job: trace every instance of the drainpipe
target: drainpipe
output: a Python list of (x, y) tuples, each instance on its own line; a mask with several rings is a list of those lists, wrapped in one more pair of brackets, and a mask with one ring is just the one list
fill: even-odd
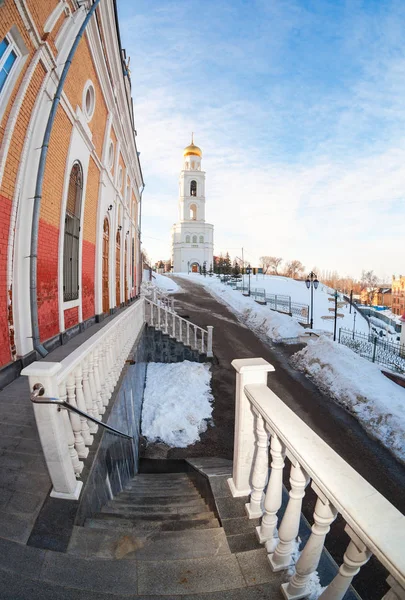
[(38, 317), (37, 286), (37, 260), (40, 208), (41, 204), (43, 183), (50, 138), (54, 121), (66, 78), (75, 53), (88, 23), (100, 1), (101, 0), (95, 0), (84, 20), (77, 34), (64, 66), (53, 101), (46, 128), (44, 134), (39, 163), (35, 191), (33, 209), (31, 242), (30, 253), (30, 297), (31, 319), (33, 346), (35, 350), (39, 353), (41, 357), (45, 357), (48, 353), (40, 341)]

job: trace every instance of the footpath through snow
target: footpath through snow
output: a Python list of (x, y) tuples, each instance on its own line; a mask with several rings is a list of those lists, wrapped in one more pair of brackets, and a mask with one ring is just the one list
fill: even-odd
[[(332, 341), (329, 336), (323, 335), (317, 339), (309, 339), (306, 347), (291, 358), (292, 365), (305, 373), (324, 392), (328, 394), (356, 417), (370, 435), (377, 439), (401, 461), (405, 463), (405, 389), (392, 382), (382, 374), (377, 365), (358, 355), (349, 348)], [(239, 319), (261, 335), (267, 336), (271, 341), (280, 343), (287, 339), (302, 336), (304, 330), (292, 317), (273, 311), (223, 284), (216, 278), (181, 274), (186, 278), (205, 287), (222, 302), (226, 303)]]

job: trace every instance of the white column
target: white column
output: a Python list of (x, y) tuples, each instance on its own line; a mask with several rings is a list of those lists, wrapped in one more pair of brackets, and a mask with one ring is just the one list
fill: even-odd
[(392, 575), (388, 575), (387, 582), (390, 587), (390, 589), (384, 596), (382, 600), (405, 600), (405, 589), (399, 585)]
[(254, 408), (253, 411), (255, 415), (256, 445), (255, 461), (253, 466), (252, 485), (253, 490), (251, 494), (250, 502), (244, 506), (250, 519), (255, 518), (260, 518), (262, 515), (263, 491), (266, 485), (268, 477), (268, 435), (264, 424), (263, 417)]
[(288, 600), (297, 600), (306, 597), (309, 593), (308, 584), (311, 576), (317, 569), (323, 548), (326, 536), (330, 529), (330, 525), (336, 518), (337, 512), (317, 486), (313, 482), (312, 486), (318, 496), (314, 514), (314, 521), (311, 534), (295, 566), (295, 573), (289, 582), (282, 585), (282, 592), (284, 597)]
[(266, 492), (264, 503), (264, 512), (261, 525), (256, 528), (258, 538), (261, 543), (266, 543), (266, 548), (268, 553), (274, 552), (277, 539), (276, 535), (277, 519), (277, 515), (282, 503), (282, 480), (284, 464), (284, 449), (278, 437), (274, 433), (271, 437), (270, 450), (272, 459), (271, 466), (270, 476)]
[(272, 571), (284, 570), (291, 565), (293, 551), (298, 533), (301, 514), (302, 499), (305, 494), (305, 488), (308, 482), (307, 476), (299, 464), (294, 457), (289, 456), (292, 463), (290, 478), (291, 489), (289, 493), (289, 500), (278, 532), (279, 538), (279, 542), (274, 552), (268, 556)]
[[(81, 473), (84, 465), (82, 461), (80, 461), (74, 444), (75, 441), (71, 423), (70, 420), (68, 410), (62, 410), (67, 442), (72, 463), (74, 471), (77, 475)], [(61, 401), (66, 401), (67, 395), (66, 386), (66, 382), (59, 383), (59, 397)]]
[[(53, 488), (51, 492), (52, 497), (75, 500), (79, 498), (80, 493), (83, 483), (76, 480), (66, 435), (63, 411), (59, 411), (57, 406), (34, 404), (34, 411), (40, 439), (50, 477), (52, 482)], [(46, 397), (59, 398), (57, 375), (61, 368), (60, 363), (36, 361), (24, 369), (21, 374), (29, 377), (29, 390), (32, 391), (34, 385), (40, 382), (44, 387)]]
[(176, 338), (176, 317), (175, 313), (173, 313), (172, 318), (172, 332), (173, 338), (177, 339)]
[(252, 358), (250, 359), (238, 359), (233, 361), (232, 364), (236, 371), (235, 424), (234, 452), (233, 461), (233, 477), (228, 482), (233, 496), (249, 496), (252, 489), (251, 482), (255, 444), (254, 421), (254, 416), (252, 412), (250, 403), (244, 391), (245, 386), (249, 384), (260, 384), (267, 385), (267, 375), (269, 371), (274, 371), (274, 367), (262, 358)]
[(213, 357), (213, 326), (207, 326), (208, 335), (207, 344), (207, 357)]
[(371, 553), (360, 539), (350, 527), (346, 525), (345, 530), (351, 539), (343, 558), (343, 563), (340, 568), (338, 573), (320, 596), (318, 600), (342, 600), (344, 597), (354, 577), (359, 571), (361, 567), (369, 560)]
[(194, 327), (194, 349), (197, 350), (198, 350), (197, 341), (197, 328), (195, 324)]

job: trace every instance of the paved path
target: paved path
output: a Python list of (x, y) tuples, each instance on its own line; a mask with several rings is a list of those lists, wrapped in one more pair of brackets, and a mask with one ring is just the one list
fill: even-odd
[[(288, 363), (289, 356), (301, 347), (281, 346), (271, 346), (238, 321), (233, 313), (201, 286), (181, 278), (173, 277), (185, 292), (175, 295), (176, 309), (180, 315), (188, 315), (191, 321), (201, 326), (214, 325), (214, 353), (218, 363), (213, 365), (213, 391), (215, 398), (214, 422), (216, 426), (202, 436), (202, 443), (192, 448), (192, 456), (210, 455), (232, 458), (234, 417), (235, 372), (230, 362), (236, 358), (262, 357), (275, 366), (275, 372), (269, 374), (268, 385), (282, 400), (356, 470), (405, 514), (405, 495), (397, 493), (405, 488), (405, 468), (381, 445), (369, 437), (354, 417), (321, 392), (301, 373), (294, 371)], [(190, 447), (184, 451), (177, 449), (168, 454), (172, 458), (185, 454), (190, 455)]]

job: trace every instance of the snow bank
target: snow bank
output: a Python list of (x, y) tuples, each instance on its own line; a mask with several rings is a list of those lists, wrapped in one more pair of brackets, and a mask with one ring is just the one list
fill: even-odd
[(205, 277), (198, 275), (182, 275), (180, 275), (202, 285), (215, 296), (230, 307), (234, 313), (239, 317), (241, 321), (253, 329), (258, 333), (267, 337), (275, 342), (280, 342), (284, 339), (291, 338), (295, 338), (303, 334), (304, 330), (293, 318), (288, 315), (271, 311), (269, 307), (261, 305), (256, 302), (250, 297), (246, 297), (239, 291), (233, 290), (230, 286), (226, 286), (220, 282), (218, 278)]
[(158, 287), (162, 291), (168, 293), (176, 293), (181, 291), (180, 287), (173, 279), (163, 275), (153, 272), (152, 275), (152, 283)]
[(200, 440), (200, 434), (206, 431), (208, 422), (211, 418), (213, 397), (210, 388), (211, 374), (209, 365), (186, 361), (172, 364), (154, 363), (148, 364), (142, 416), (142, 434), (151, 442), (162, 441), (171, 447), (184, 448)]
[(385, 377), (376, 365), (356, 354), (347, 347), (335, 343), (325, 336), (321, 336), (317, 341), (309, 341), (307, 346), (292, 357), (291, 362), (295, 367), (305, 372), (311, 377), (321, 390), (327, 392), (338, 402), (349, 410), (360, 422), (371, 436), (379, 440), (400, 460), (405, 462), (405, 390)]

